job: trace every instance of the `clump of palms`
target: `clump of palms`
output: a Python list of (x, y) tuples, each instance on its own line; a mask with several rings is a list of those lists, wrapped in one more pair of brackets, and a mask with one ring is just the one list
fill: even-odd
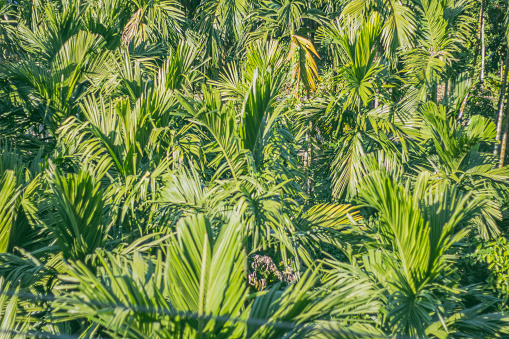
[(54, 337), (171, 338), (175, 337), (294, 338), (375, 338), (401, 336), (421, 338), (502, 337), (509, 334), (507, 304), (482, 284), (468, 285), (459, 280), (461, 257), (477, 240), (502, 237), (509, 173), (506, 167), (498, 168), (491, 152), (496, 132), (492, 121), (464, 108), (463, 101), (475, 80), (464, 46), (472, 39), (471, 4), (464, 1), (429, 1), (171, 0), (0, 1), (0, 293), (1, 337)]

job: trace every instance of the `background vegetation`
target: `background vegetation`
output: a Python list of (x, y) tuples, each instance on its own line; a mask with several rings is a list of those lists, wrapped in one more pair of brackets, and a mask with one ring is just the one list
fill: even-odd
[(123, 338), (343, 338), (492, 338), (509, 336), (509, 247), (507, 237), (509, 167), (505, 166), (509, 118), (507, 0), (0, 0), (0, 338), (87, 338), (102, 337)]

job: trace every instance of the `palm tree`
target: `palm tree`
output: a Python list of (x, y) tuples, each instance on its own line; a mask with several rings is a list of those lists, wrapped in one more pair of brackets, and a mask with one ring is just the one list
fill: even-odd
[(174, 0), (133, 0), (134, 9), (134, 13), (127, 23), (124, 28), (122, 39), (126, 45), (132, 41), (137, 44), (148, 39), (158, 39), (159, 37), (173, 42), (178, 41), (182, 33), (182, 23), (184, 20), (184, 15), (180, 8), (180, 4)]
[[(0, 318), (2, 337), (91, 337), (140, 338), (207, 337), (266, 338), (503, 337), (509, 335), (506, 295), (483, 276), (465, 278), (478, 257), (477, 242), (505, 236), (504, 220), (509, 173), (490, 152), (497, 133), (490, 119), (462, 104), (477, 80), (466, 49), (475, 22), (467, 17), (472, 3), (465, 1), (356, 0), (352, 1), (254, 0), (21, 0), (0, 2)], [(498, 86), (486, 62), (485, 90)], [(485, 24), (487, 42), (493, 41), (491, 25)], [(472, 268), (491, 277), (494, 268)], [(507, 253), (492, 253), (502, 263)]]
[[(440, 336), (444, 333), (461, 333), (466, 325), (476, 326), (480, 312), (489, 320), (489, 307), (477, 306), (477, 311), (467, 309), (453, 296), (458, 290), (451, 290), (446, 278), (452, 268), (452, 262), (447, 254), (448, 250), (468, 234), (468, 228), (458, 229), (457, 225), (464, 225), (478, 214), (483, 202), (479, 198), (469, 199), (469, 194), (463, 195), (457, 187), (446, 182), (439, 183), (434, 186), (429, 184), (429, 174), (425, 173), (419, 176), (413, 186), (404, 185), (383, 171), (373, 171), (363, 179), (359, 193), (363, 202), (377, 211), (378, 218), (375, 224), (371, 226), (373, 244), (368, 244), (358, 253), (352, 252), (349, 265), (333, 260), (326, 260), (326, 264), (329, 268), (326, 280), (327, 286), (332, 289), (347, 282), (355, 282), (366, 286), (365, 291), (381, 301), (384, 316), (379, 318), (394, 333), (416, 337)], [(507, 330), (494, 318), (488, 333), (503, 333)], [(452, 307), (445, 306), (445, 300), (451, 300)], [(457, 317), (465, 313), (465, 317)], [(453, 319), (461, 319), (458, 323)]]
[(407, 69), (413, 80), (420, 90), (420, 99), (426, 101), (429, 94), (432, 101), (438, 103), (437, 90), (437, 83), (444, 77), (445, 69), (451, 66), (455, 60), (455, 55), (461, 45), (466, 39), (466, 37), (469, 33), (468, 21), (462, 13), (466, 10), (466, 4), (463, 2), (456, 3), (450, 2), (445, 2), (438, 4), (427, 0), (421, 1), (423, 13), (423, 17), (421, 21), (421, 34), (416, 47), (407, 54), (406, 61)]
[(408, 1), (397, 1), (355, 0), (348, 3), (343, 9), (341, 13), (341, 18), (345, 24), (349, 23), (353, 21), (355, 26), (361, 21), (373, 14), (380, 15), (383, 23), (382, 27), (381, 38), (385, 51), (388, 56), (394, 56), (398, 48), (408, 52), (415, 44), (414, 40), (417, 29), (417, 14), (410, 9), (411, 3)]
[(471, 192), (474, 197), (485, 201), (482, 213), (476, 221), (479, 233), (485, 238), (499, 235), (499, 230), (495, 222), (502, 219), (502, 191), (506, 185), (507, 167), (495, 168), (496, 160), (487, 153), (480, 151), (480, 142), (493, 142), (496, 133), (494, 124), (479, 116), (475, 116), (465, 126), (447, 115), (447, 110), (443, 106), (437, 107), (433, 102), (423, 106), (422, 112), (425, 125), (422, 131), (422, 140), (432, 140), (435, 147), (436, 153), (429, 156), (427, 165), (419, 168), (423, 170), (426, 166), (434, 175), (438, 182), (443, 181), (454, 182), (464, 193)]
[[(238, 216), (222, 227), (218, 236), (214, 237), (211, 221), (202, 214), (184, 217), (177, 224), (177, 231), (169, 240), (166, 262), (160, 257), (146, 258), (140, 252), (128, 257), (97, 252), (99, 277), (95, 276), (86, 266), (79, 262), (68, 268), (77, 285), (55, 301), (55, 306), (73, 314), (73, 318), (85, 317), (114, 337), (137, 337), (141, 335), (196, 337), (205, 334), (223, 337), (240, 336), (259, 337), (288, 335), (300, 330), (300, 326), (287, 326), (271, 327), (272, 323), (290, 322), (309, 326), (303, 328), (304, 332), (320, 331), (320, 326), (310, 325), (313, 320), (335, 310), (336, 316), (354, 309), (369, 311), (362, 302), (358, 301), (353, 305), (348, 305), (348, 295), (358, 288), (353, 284), (323, 300), (319, 297), (323, 292), (309, 292), (316, 279), (316, 273), (305, 274), (298, 284), (290, 286), (281, 294), (275, 288), (267, 294), (258, 294), (244, 309), (243, 304), (248, 301), (247, 284), (242, 278), (243, 261), (247, 260), (242, 251), (241, 229)], [(334, 330), (339, 334), (346, 332), (355, 333), (358, 328), (354, 327)], [(240, 315), (243, 309), (248, 312), (246, 319)], [(338, 312), (337, 305), (344, 305), (344, 309)], [(367, 331), (369, 326), (358, 327)], [(65, 315), (60, 321), (68, 319)]]
[(312, 42), (304, 33), (304, 19), (313, 22), (320, 23), (323, 17), (322, 12), (314, 8), (309, 8), (307, 4), (300, 0), (285, 0), (281, 1), (265, 1), (259, 11), (258, 18), (262, 19), (265, 23), (254, 34), (258, 36), (273, 37), (277, 36), (290, 38), (290, 46), (287, 60), (292, 60), (292, 77), (296, 83), (295, 93), (297, 94), (301, 81), (307, 91), (314, 91), (316, 87), (315, 83), (318, 76), (318, 69), (314, 57), (321, 58)]

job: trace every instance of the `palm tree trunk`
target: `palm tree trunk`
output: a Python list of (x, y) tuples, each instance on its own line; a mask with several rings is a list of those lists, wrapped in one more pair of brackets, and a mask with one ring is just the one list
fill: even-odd
[(509, 48), (506, 54), (505, 62), (502, 63), (502, 68), (505, 63), (505, 70), (502, 77), (498, 106), (497, 121), (497, 125), (496, 142), (494, 148), (494, 156), (498, 155), (500, 144), (499, 142), (501, 137), (502, 127), (503, 122), (504, 118), (504, 99), (506, 90), (507, 80), (509, 69)]
[[(308, 188), (308, 195), (312, 200), (313, 190), (313, 184), (312, 186), (313, 178), (313, 172), (311, 166), (313, 162), (313, 151), (311, 137), (309, 134), (308, 139), (308, 158), (309, 156), (308, 165), (308, 176), (307, 180), (308, 180), (307, 184)], [(311, 121), (309, 122), (309, 126), (310, 132), (311, 132), (313, 128), (313, 122)]]
[[(484, 0), (481, 0), (481, 7), (479, 15), (479, 21), (477, 39), (475, 52), (473, 66), (471, 74), (471, 78), (474, 77), (477, 66), (477, 61), (479, 53), (481, 40), (482, 40), (483, 50), (482, 65), (481, 70), (482, 74), (482, 78), (481, 83), (483, 82), (484, 78), (484, 68), (485, 56), (484, 33)], [(460, 111), (458, 115), (458, 119), (462, 119), (470, 93), (470, 91), (468, 91), (460, 107)]]
[(469, 93), (467, 93), (460, 107), (460, 111), (458, 115), (458, 119), (461, 119), (463, 116), (464, 111), (466, 107), (467, 102), (469, 97)]
[[(378, 108), (379, 104), (379, 100), (378, 96), (379, 92), (377, 88), (375, 91), (374, 100), (374, 107), (375, 109)], [(375, 60), (378, 60), (379, 52), (379, 46), (380, 45), (376, 44), (376, 49)]]
[(449, 97), (448, 90), (449, 92), (449, 78), (447, 78), (445, 83), (444, 94), (443, 99), (444, 97), (444, 101), (446, 104)]
[(477, 67), (477, 62), (479, 54), (480, 48), (481, 34), (482, 24), (481, 22), (482, 14), (484, 10), (483, 6), (484, 0), (482, 0), (481, 7), (479, 14), (478, 29), (477, 33), (476, 46), (474, 56), (474, 60), (473, 65), (474, 69), (472, 71), (472, 77), (475, 72), (475, 70)]
[[(309, 121), (308, 130), (306, 131), (305, 138), (306, 144), (305, 146), (306, 148), (304, 156), (305, 156), (306, 178), (306, 190), (309, 198), (310, 196), (311, 198), (312, 188), (311, 172), (312, 152), (312, 147), (311, 138), (310, 134), (313, 127), (312, 121), (311, 120)], [(310, 92), (308, 88), (307, 90), (307, 100), (309, 100), (310, 94)]]
[(484, 0), (481, 1), (480, 23), (480, 29), (481, 51), (481, 72), (480, 77), (481, 85), (485, 84), (484, 83), (485, 75), (485, 54), (486, 50), (485, 45), (485, 30), (484, 9)]
[(502, 139), (501, 144), (500, 156), (499, 161), (499, 168), (503, 167), (504, 165), (505, 158), (507, 145), (507, 141), (509, 125), (509, 95), (507, 95), (507, 99), (508, 101), (506, 104), (506, 112), (504, 122)]

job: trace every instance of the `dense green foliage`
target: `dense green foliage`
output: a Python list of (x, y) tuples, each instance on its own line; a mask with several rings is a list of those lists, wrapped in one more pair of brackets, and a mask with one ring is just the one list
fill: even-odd
[(509, 125), (508, 2), (499, 0), (0, 0), (0, 337), (131, 338), (492, 338), (509, 336), (509, 250), (506, 239), (509, 192), (509, 167), (504, 166)]

